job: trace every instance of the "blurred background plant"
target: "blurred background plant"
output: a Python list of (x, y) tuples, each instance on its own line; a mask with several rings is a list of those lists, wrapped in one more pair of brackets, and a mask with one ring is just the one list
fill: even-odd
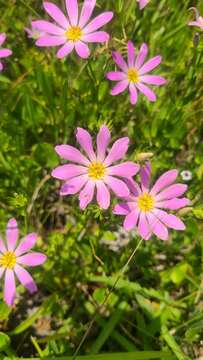
[[(142, 359), (167, 358), (152, 352), (158, 350), (170, 350), (177, 359), (196, 359), (203, 354), (203, 230), (203, 140), (203, 77), (202, 72), (203, 34), (196, 35), (197, 30), (186, 25), (193, 15), (188, 9), (195, 5), (203, 15), (203, 2), (184, 0), (152, 0), (142, 13), (135, 0), (97, 0), (97, 11), (106, 9), (115, 11), (114, 20), (107, 26), (112, 38), (107, 46), (95, 46), (89, 61), (80, 60), (73, 54), (61, 62), (56, 59), (54, 50), (36, 48), (33, 40), (27, 37), (24, 28), (29, 26), (29, 20), (45, 17), (41, 0), (0, 0), (1, 20), (1, 32), (6, 32), (8, 36), (7, 44), (13, 51), (13, 56), (7, 60), (5, 71), (0, 74), (0, 229), (3, 234), (8, 218), (15, 216), (24, 228), (24, 232), (36, 230), (41, 236), (37, 246), (49, 256), (44, 271), (37, 269), (33, 272), (40, 289), (36, 295), (31, 297), (19, 285), (19, 294), (15, 307), (11, 312), (0, 299), (0, 352), (10, 358), (17, 356), (49, 356), (70, 355), (74, 353), (93, 315), (97, 312), (96, 322), (81, 350), (81, 354), (142, 351)], [(130, 159), (141, 162), (151, 158), (155, 178), (166, 170), (176, 167), (181, 172), (180, 181), (188, 184), (192, 207), (181, 212), (188, 229), (183, 233), (171, 232), (170, 240), (165, 243), (154, 238), (141, 246), (103, 311), (98, 310), (115, 278), (139, 240), (136, 233), (127, 234), (121, 233), (119, 219), (112, 216), (111, 211), (103, 212), (95, 205), (90, 205), (85, 212), (81, 212), (75, 197), (59, 199), (59, 183), (50, 178), (51, 169), (60, 163), (54, 149), (54, 145), (64, 143), (75, 144), (74, 132), (77, 126), (87, 128), (95, 135), (103, 122), (109, 126), (115, 139), (119, 136), (127, 135), (131, 138)], [(155, 89), (159, 100), (152, 104), (140, 95), (136, 107), (130, 106), (127, 92), (115, 98), (109, 95), (111, 84), (103, 75), (114, 67), (110, 51), (117, 49), (126, 55), (126, 41), (132, 39), (138, 49), (142, 42), (149, 43), (150, 57), (159, 53), (164, 57), (158, 72), (169, 80), (167, 86)], [(190, 180), (183, 175), (186, 170), (191, 174)]]

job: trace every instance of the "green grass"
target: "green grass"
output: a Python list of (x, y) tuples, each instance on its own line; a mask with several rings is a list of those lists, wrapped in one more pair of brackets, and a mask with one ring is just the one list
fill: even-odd
[[(152, 0), (142, 13), (134, 0), (98, 0), (97, 10), (106, 9), (115, 11), (114, 19), (107, 27), (111, 37), (108, 48), (101, 46), (92, 46), (91, 58), (87, 61), (78, 59), (74, 53), (62, 62), (56, 59), (54, 50), (37, 48), (32, 40), (27, 39), (24, 28), (29, 25), (29, 18), (44, 18), (42, 2), (38, 0), (0, 1), (1, 23), (0, 32), (7, 32), (7, 45), (13, 49), (13, 56), (5, 61), (6, 67), (0, 78), (0, 232), (4, 233), (7, 220), (14, 216), (19, 222), (22, 235), (30, 231), (37, 231), (41, 237), (38, 242), (38, 249), (47, 253), (48, 260), (43, 270), (32, 270), (40, 291), (32, 297), (19, 286), (18, 290), (20, 295), (13, 310), (8, 309), (0, 296), (0, 358), (15, 359), (22, 358), (71, 359), (91, 321), (95, 315), (95, 322), (79, 352), (78, 360), (151, 359), (197, 359), (201, 347), (203, 316), (202, 304), (203, 216), (203, 79), (202, 72), (203, 36), (201, 32), (198, 47), (193, 42), (196, 30), (186, 25), (193, 15), (188, 9), (196, 5), (203, 14), (203, 2), (184, 0)], [(162, 242), (154, 237), (140, 247), (114, 290), (105, 306), (101, 306), (121, 269), (140, 240), (136, 234), (131, 234), (131, 241), (117, 254), (99, 242), (103, 238), (112, 240), (122, 224), (121, 218), (113, 216), (111, 210), (102, 212), (93, 204), (84, 213), (79, 210), (77, 197), (59, 198), (59, 183), (50, 177), (51, 170), (61, 162), (54, 152), (54, 145), (64, 143), (75, 145), (75, 129), (79, 126), (87, 128), (94, 136), (103, 122), (110, 127), (114, 139), (123, 136), (130, 136), (129, 159), (138, 161), (143, 165), (143, 159), (151, 158), (154, 180), (167, 169), (191, 170), (193, 178), (189, 183), (188, 197), (192, 200), (192, 209), (180, 214), (187, 226), (185, 233), (172, 231), (169, 242)], [(167, 78), (168, 85), (155, 89), (158, 100), (152, 105), (141, 94), (135, 108), (130, 105), (127, 93), (114, 97), (109, 95), (112, 84), (105, 79), (105, 72), (115, 69), (110, 53), (114, 48), (126, 55), (126, 41), (132, 38), (137, 48), (145, 41), (149, 46), (149, 57), (161, 54), (163, 59), (156, 72)]]

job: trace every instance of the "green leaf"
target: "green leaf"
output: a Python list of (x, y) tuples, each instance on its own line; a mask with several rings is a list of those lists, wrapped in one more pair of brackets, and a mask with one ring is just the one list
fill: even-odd
[(169, 346), (176, 356), (178, 360), (189, 360), (189, 359), (182, 351), (180, 347), (177, 343), (175, 339), (170, 333), (168, 329), (164, 324), (162, 327), (162, 335), (168, 346)]
[(106, 324), (106, 326), (104, 327), (94, 343), (91, 349), (91, 354), (97, 354), (111, 335), (114, 329), (121, 319), (123, 314), (123, 310), (127, 308), (127, 304), (126, 302), (122, 302), (119, 307), (119, 309), (117, 309)]
[(2, 332), (0, 332), (0, 351), (5, 350), (10, 344), (10, 339), (8, 335)]
[[(122, 360), (125, 356), (125, 360), (154, 360), (152, 359), (176, 360), (176, 358), (168, 352), (158, 351), (137, 351), (139, 352), (119, 353), (105, 354), (97, 355), (93, 355), (77, 356), (76, 360)], [(43, 357), (43, 360), (73, 360), (73, 356), (65, 356), (63, 357)], [(15, 358), (15, 360), (40, 360), (40, 358)], [(4, 358), (4, 360), (11, 360), (8, 358)]]

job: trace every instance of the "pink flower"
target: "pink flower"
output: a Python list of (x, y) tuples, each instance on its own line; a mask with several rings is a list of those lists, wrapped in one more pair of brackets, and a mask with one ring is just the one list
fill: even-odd
[(106, 77), (110, 80), (118, 82), (111, 91), (111, 95), (115, 96), (121, 93), (126, 89), (129, 88), (130, 96), (130, 101), (132, 105), (136, 104), (138, 96), (138, 91), (144, 94), (152, 102), (156, 101), (156, 96), (154, 92), (147, 86), (144, 84), (157, 85), (162, 85), (166, 83), (166, 81), (163, 77), (155, 75), (147, 75), (147, 73), (155, 68), (160, 64), (162, 59), (161, 56), (156, 56), (151, 59), (144, 64), (144, 62), (148, 52), (148, 48), (146, 44), (142, 44), (142, 45), (138, 54), (135, 58), (135, 51), (133, 43), (130, 40), (128, 43), (128, 63), (124, 60), (120, 53), (117, 52), (113, 52), (113, 58), (118, 67), (122, 70), (120, 71), (113, 71), (106, 74)]
[(139, 6), (141, 10), (148, 4), (150, 0), (137, 0), (137, 1), (139, 4)]
[[(2, 46), (6, 39), (6, 35), (5, 33), (1, 33), (0, 36), (0, 59), (3, 58), (9, 57), (12, 53), (12, 51), (10, 49), (2, 48)], [(3, 64), (0, 60), (0, 71), (4, 70), (3, 69)]]
[(125, 197), (129, 195), (129, 190), (123, 179), (134, 176), (139, 170), (139, 165), (129, 161), (112, 166), (112, 164), (122, 159), (125, 155), (128, 149), (129, 143), (129, 138), (127, 137), (121, 138), (115, 142), (107, 154), (106, 155), (107, 147), (111, 138), (110, 132), (106, 126), (102, 126), (97, 136), (97, 153), (94, 152), (92, 139), (89, 133), (85, 130), (81, 128), (77, 128), (76, 138), (82, 149), (85, 153), (85, 156), (77, 149), (69, 145), (64, 145), (56, 146), (55, 150), (60, 157), (73, 163), (60, 166), (53, 170), (52, 176), (65, 182), (60, 191), (61, 196), (71, 195), (80, 192), (79, 196), (80, 206), (81, 209), (85, 209), (89, 203), (93, 200), (95, 188), (97, 192), (97, 202), (102, 209), (107, 209), (110, 205), (110, 194), (109, 189), (113, 191), (118, 197)]
[(47, 258), (44, 254), (35, 252), (28, 253), (30, 249), (34, 246), (37, 239), (37, 234), (33, 233), (26, 235), (17, 245), (18, 235), (18, 226), (16, 220), (14, 219), (10, 219), (7, 225), (6, 236), (6, 245), (0, 237), (0, 278), (5, 274), (4, 299), (8, 306), (12, 306), (14, 302), (16, 294), (15, 275), (22, 285), (31, 293), (37, 292), (37, 287), (33, 279), (24, 267), (20, 266), (23, 265), (33, 267), (43, 264)]
[(139, 235), (147, 241), (154, 234), (159, 238), (166, 241), (168, 238), (168, 232), (167, 227), (178, 230), (185, 230), (185, 225), (179, 218), (172, 214), (169, 214), (161, 209), (177, 210), (190, 204), (189, 199), (181, 197), (187, 189), (187, 185), (174, 183), (178, 175), (177, 170), (171, 170), (165, 173), (157, 180), (152, 188), (150, 188), (151, 168), (149, 163), (141, 169), (141, 186), (132, 180), (128, 180), (128, 185), (131, 190), (131, 195), (126, 200), (126, 202), (116, 205), (113, 211), (115, 215), (125, 215), (124, 226), (125, 230), (130, 230), (137, 226)]
[(195, 8), (194, 7), (190, 8), (190, 9), (194, 10), (196, 18), (196, 20), (194, 21), (189, 22), (188, 25), (191, 26), (199, 27), (202, 31), (203, 29), (203, 17), (200, 16), (198, 10)]
[(90, 22), (89, 21), (96, 4), (96, 0), (85, 0), (79, 17), (79, 13), (77, 0), (65, 0), (65, 3), (68, 16), (65, 16), (61, 10), (55, 5), (49, 2), (44, 2), (44, 10), (52, 17), (56, 24), (44, 20), (36, 21), (32, 23), (36, 30), (47, 32), (47, 34), (39, 38), (36, 43), (37, 46), (62, 46), (57, 53), (57, 58), (62, 58), (71, 53), (74, 48), (81, 58), (87, 58), (91, 54), (87, 43), (102, 43), (109, 40), (109, 36), (106, 32), (97, 30), (109, 22), (113, 17), (113, 12), (103, 12)]

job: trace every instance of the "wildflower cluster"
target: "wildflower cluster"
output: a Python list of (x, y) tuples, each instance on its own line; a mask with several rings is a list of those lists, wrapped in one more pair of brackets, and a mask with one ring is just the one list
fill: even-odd
[[(154, 235), (163, 240), (167, 240), (169, 235), (168, 228), (182, 231), (186, 228), (181, 219), (171, 212), (178, 210), (189, 205), (190, 201), (182, 195), (187, 191), (187, 185), (175, 182), (179, 172), (175, 169), (166, 172), (159, 177), (155, 184), (151, 186), (151, 166), (149, 162), (142, 166), (130, 160), (123, 160), (127, 153), (130, 139), (126, 136), (117, 140), (110, 147), (111, 135), (107, 125), (102, 125), (94, 142), (88, 131), (77, 127), (76, 138), (81, 150), (68, 144), (57, 145), (55, 149), (60, 158), (69, 162), (53, 169), (51, 176), (63, 182), (59, 192), (62, 197), (78, 194), (80, 208), (84, 211), (90, 203), (96, 201), (101, 209), (106, 210), (110, 207), (112, 195), (119, 199), (113, 210), (114, 215), (124, 216), (123, 231), (136, 230), (143, 239), (148, 240)], [(31, 28), (25, 28), (29, 38), (34, 38), (37, 47), (57, 47), (56, 57), (61, 59), (75, 51), (80, 58), (87, 59), (90, 55), (90, 43), (107, 43), (111, 36), (105, 31), (101, 29), (111, 21), (114, 15), (112, 11), (103, 12), (91, 19), (96, 5), (96, 0), (85, 0), (80, 12), (77, 0), (65, 0), (65, 14), (56, 4), (45, 1), (43, 5), (45, 11), (53, 21), (35, 20), (31, 22)], [(129, 89), (130, 103), (134, 106), (138, 100), (138, 93), (143, 93), (151, 103), (156, 101), (156, 93), (147, 85), (166, 85), (166, 78), (149, 73), (161, 64), (162, 57), (157, 55), (146, 61), (149, 50), (148, 45), (143, 43), (136, 55), (134, 44), (130, 39), (127, 44), (127, 60), (117, 51), (113, 51), (112, 58), (117, 67), (116, 71), (111, 71), (104, 74), (107, 79), (117, 83), (110, 92), (113, 97)], [(36, 243), (37, 234), (28, 234), (18, 244), (18, 227), (15, 218), (8, 221), (6, 233), (6, 242), (0, 238), (0, 278), (5, 275), (4, 298), (9, 307), (13, 305), (16, 293), (15, 275), (22, 285), (32, 293), (38, 290), (35, 282), (23, 266), (28, 266), (32, 267), (42, 265), (47, 258), (44, 254), (30, 251)], [(0, 37), (0, 60), (13, 54), (11, 50), (2, 47), (6, 39), (6, 35), (2, 33)], [(195, 8), (196, 21), (189, 22), (188, 26), (196, 26), (203, 30), (203, 19)], [(137, 0), (140, 10), (144, 8), (151, 0)], [(4, 64), (0, 61), (0, 71)], [(134, 178), (140, 176), (140, 182)]]

